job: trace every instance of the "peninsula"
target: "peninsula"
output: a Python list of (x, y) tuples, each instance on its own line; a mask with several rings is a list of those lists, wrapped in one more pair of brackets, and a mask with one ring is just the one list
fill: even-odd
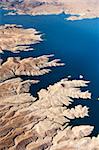
[(39, 32), (34, 29), (23, 29), (22, 26), (18, 25), (10, 25), (6, 24), (8, 25), (0, 26), (0, 51), (3, 52), (5, 50), (9, 50), (15, 52), (13, 51), (18, 51), (18, 50), (22, 51), (22, 50), (26, 51), (27, 50), (31, 50), (30, 46), (28, 46), (28, 45), (37, 43), (41, 41), (42, 40), (41, 38), (41, 34), (40, 36)]
[[(13, 0), (1, 0), (1, 6), (2, 6), (10, 10), (15, 10), (15, 12), (11, 12), (11, 14), (17, 14), (15, 13), (22, 14), (39, 15), (55, 14), (59, 14), (64, 12), (66, 14), (71, 14), (73, 17), (70, 16), (69, 20), (75, 20), (89, 18), (94, 18), (99, 17), (99, 0), (23, 0), (19, 1)], [(75, 17), (73, 16), (78, 15)]]

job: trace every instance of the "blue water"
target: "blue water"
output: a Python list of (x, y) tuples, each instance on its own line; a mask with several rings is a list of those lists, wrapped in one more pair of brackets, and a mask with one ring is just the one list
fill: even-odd
[(60, 58), (63, 63), (67, 64), (63, 67), (60, 67), (52, 68), (52, 72), (50, 74), (42, 76), (43, 77), (36, 77), (34, 78), (39, 78), (41, 82), (37, 85), (34, 85), (31, 89), (33, 95), (35, 95), (39, 89), (44, 88), (45, 88), (50, 84), (52, 84), (69, 75), (71, 75), (73, 80), (74, 78), (78, 79), (80, 74), (82, 74), (83, 75), (85, 80), (90, 80), (90, 83), (87, 89), (92, 93), (92, 100), (77, 100), (73, 103), (75, 104), (82, 103), (80, 104), (86, 105), (90, 107), (90, 116), (89, 118), (81, 119), (79, 123), (76, 119), (76, 123), (75, 121), (74, 124), (88, 124), (88, 123), (95, 126), (95, 129), (94, 134), (99, 133), (99, 102), (97, 99), (99, 95), (99, 19), (89, 19), (77, 21), (67, 21), (63, 19), (67, 17), (67, 16), (63, 14), (59, 15), (37, 16), (32, 16), (26, 15), (22, 16), (17, 15), (13, 16), (4, 16), (5, 11), (4, 10), (0, 10), (0, 24), (16, 24), (23, 25), (24, 28), (28, 28), (32, 27), (35, 28), (43, 34), (42, 37), (44, 40), (42, 43), (30, 46), (34, 48), (34, 51), (24, 52), (20, 52), (20, 54), (14, 54), (10, 52), (5, 51), (5, 55), (0, 56), (6, 58), (10, 56), (21, 56), (22, 58), (32, 56), (37, 56), (45, 54), (55, 54), (55, 58)]

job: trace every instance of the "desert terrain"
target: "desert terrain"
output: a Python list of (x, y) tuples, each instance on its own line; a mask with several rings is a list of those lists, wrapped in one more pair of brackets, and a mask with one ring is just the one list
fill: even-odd
[[(16, 2), (15, 0), (12, 2), (9, 0), (4, 4), (5, 8), (12, 9), (16, 10), (16, 13), (11, 13), (9, 14), (14, 14), (18, 13), (19, 14), (24, 14), (37, 15), (58, 14), (65, 12), (63, 13), (67, 14), (71, 14), (72, 16), (69, 17), (68, 20), (74, 20), (90, 18), (98, 18), (99, 16), (99, 1), (97, 0), (56, 0), (58, 1), (54, 0), (24, 0), (20, 2)], [(78, 15), (75, 17), (73, 16)], [(1, 5), (3, 4), (2, 2)]]

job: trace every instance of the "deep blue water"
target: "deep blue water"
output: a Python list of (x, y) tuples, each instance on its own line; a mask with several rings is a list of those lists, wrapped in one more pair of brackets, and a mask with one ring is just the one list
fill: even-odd
[[(23, 25), (24, 28), (29, 28), (31, 27), (35, 28), (43, 34), (42, 37), (45, 40), (39, 44), (34, 45), (30, 45), (35, 49), (34, 51), (24, 52), (20, 52), (20, 54), (14, 54), (10, 52), (6, 52), (4, 53), (6, 54), (1, 56), (6, 58), (10, 56), (21, 56), (22, 58), (32, 56), (37, 56), (45, 54), (55, 54), (55, 58), (60, 58), (63, 63), (67, 64), (63, 67), (60, 67), (52, 68), (52, 72), (50, 74), (39, 77), (39, 78), (41, 82), (37, 85), (34, 85), (31, 89), (33, 95), (35, 95), (38, 90), (42, 88), (46, 88), (49, 84), (52, 84), (69, 75), (71, 75), (73, 80), (74, 78), (78, 79), (80, 74), (82, 74), (83, 75), (85, 80), (90, 80), (90, 83), (87, 89), (92, 93), (92, 100), (78, 100), (73, 104), (76, 104), (81, 103), (90, 107), (90, 116), (89, 118), (81, 119), (79, 123), (84, 124), (90, 123), (91, 125), (95, 125), (95, 130), (94, 134), (98, 132), (99, 134), (99, 102), (97, 99), (99, 95), (99, 19), (89, 19), (77, 21), (68, 21), (63, 19), (67, 17), (67, 16), (63, 14), (59, 15), (37, 16), (32, 16), (26, 15), (22, 16), (17, 15), (13, 16), (3, 16), (6, 11), (0, 10), (0, 24), (16, 24)], [(77, 120), (76, 119), (76, 124), (78, 124)]]

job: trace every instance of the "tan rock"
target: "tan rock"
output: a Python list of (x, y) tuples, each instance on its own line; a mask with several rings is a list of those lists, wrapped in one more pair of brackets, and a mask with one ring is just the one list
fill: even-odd
[[(55, 150), (68, 148), (68, 149), (72, 148), (76, 150), (77, 150), (76, 147), (79, 147), (79, 140), (81, 144), (82, 147), (83, 145), (83, 141), (85, 141), (87, 145), (92, 142), (92, 139), (87, 137), (85, 139), (85, 136), (89, 136), (93, 129), (90, 125), (86, 125), (76, 126), (72, 128), (71, 127), (67, 127), (67, 125), (69, 125), (70, 120), (75, 118), (75, 117), (79, 118), (79, 117), (83, 118), (83, 117), (88, 115), (88, 109), (86, 106), (82, 107), (83, 106), (79, 105), (74, 108), (69, 109), (69, 102), (67, 101), (73, 102), (73, 98), (71, 101), (72, 96), (78, 98), (76, 97), (85, 98), (90, 98), (91, 95), (88, 91), (87, 94), (83, 94), (87, 92), (81, 92), (81, 91), (77, 89), (84, 86), (87, 86), (88, 81), (78, 80), (69, 81), (66, 79), (64, 79), (57, 83), (48, 87), (46, 91), (46, 89), (41, 90), (38, 94), (38, 99), (33, 97), (28, 93), (29, 91), (29, 87), (30, 85), (24, 87), (24, 84), (28, 84), (30, 82), (31, 84), (31, 81), (23, 81), (19, 78), (15, 79), (13, 79), (0, 83), (3, 91), (5, 90), (5, 95), (1, 95), (2, 97), (0, 100), (0, 149), (4, 149), (15, 150), (20, 149), (25, 150), (25, 149), (29, 150), (36, 149), (46, 149)], [(10, 94), (11, 87), (15, 88), (16, 93), (12, 93), (5, 97), (7, 86)], [(21, 83), (22, 87), (22, 91), (20, 90), (17, 94), (18, 85), (19, 87)], [(95, 143), (94, 148), (97, 147), (97, 143), (98, 141), (96, 137), (94, 141)], [(67, 106), (65, 107), (64, 108), (65, 98)], [(74, 143), (76, 143), (76, 145), (74, 148)], [(79, 96), (76, 96), (76, 91), (78, 95)], [(72, 95), (68, 95), (71, 94), (72, 92)]]
[(14, 52), (18, 50), (18, 51), (27, 50), (31, 49), (29, 45), (28, 47), (28, 45), (37, 43), (41, 41), (42, 41), (41, 36), (38, 31), (37, 31), (34, 29), (24, 29), (20, 26), (16, 25), (3, 25), (5, 26), (0, 26), (0, 51), (3, 52), (3, 50), (7, 50), (12, 51)]
[[(74, 15), (70, 17), (69, 20), (76, 20), (86, 18), (94, 18), (99, 17), (99, 9), (98, 4), (99, 6), (99, 0), (56, 0), (58, 1), (54, 0), (37, 0), (39, 1), (32, 0), (30, 1), (24, 0), (24, 2), (19, 5), (18, 4), (14, 5), (14, 7), (9, 6), (6, 8), (11, 9), (17, 10), (17, 13), (20, 14), (26, 14), (35, 15), (39, 15), (46, 14), (44, 15), (51, 14), (58, 14), (64, 12), (67, 14), (69, 14)], [(75, 14), (79, 16), (78, 17), (74, 16)], [(37, 5), (33, 3), (37, 2), (37, 4)], [(40, 4), (39, 6), (38, 4), (39, 2)]]
[(8, 58), (7, 61), (2, 64), (1, 63), (0, 70), (0, 80), (2, 81), (13, 77), (22, 75), (35, 76), (43, 75), (44, 74), (49, 73), (50, 69), (46, 68), (48, 67), (57, 66), (62, 66), (65, 64), (58, 62), (61, 60), (57, 59), (54, 60), (50, 61), (49, 62), (49, 57), (54, 56), (52, 55), (45, 55), (35, 58), (32, 57), (23, 59), (21, 61), (18, 57), (18, 59), (13, 57)]
[(6, 98), (10, 97), (11, 96), (18, 95), (24, 93), (28, 93), (30, 88), (30, 85), (33, 84), (38, 83), (38, 81), (32, 80), (28, 80), (24, 81), (23, 82), (21, 78), (17, 78), (13, 79), (7, 80), (1, 83), (0, 84), (0, 101), (3, 97), (3, 99)]
[[(86, 99), (90, 99), (92, 94), (88, 92), (90, 91), (81, 92), (80, 87), (86, 87), (89, 81), (79, 80), (73, 80), (69, 81), (67, 78), (62, 80), (59, 82), (49, 86), (47, 89), (41, 89), (38, 93), (38, 98), (33, 97), (29, 92), (31, 84), (37, 83), (39, 81), (31, 80), (26, 80), (24, 81), (20, 78), (11, 78), (17, 76), (26, 75), (31, 76), (42, 75), (49, 72), (51, 70), (47, 67), (57, 66), (61, 66), (65, 64), (58, 62), (61, 60), (57, 59), (49, 61), (49, 57), (53, 55), (44, 55), (36, 58), (29, 57), (31, 58), (26, 58), (22, 59), (18, 58), (8, 58), (6, 62), (0, 61), (0, 104), (0, 149), (15, 150), (43, 150), (41, 149), (52, 150), (85, 150), (88, 146), (88, 150), (98, 149), (99, 145), (99, 137), (94, 137), (92, 138), (88, 137), (92, 132), (94, 127), (88, 125), (84, 125), (72, 127), (69, 126), (71, 119), (79, 118), (83, 118), (88, 115), (88, 109), (86, 106), (78, 105), (73, 108), (69, 108), (69, 105), (74, 101), (73, 98), (80, 99), (78, 98)], [(13, 27), (16, 28), (13, 24), (11, 27), (11, 32)], [(10, 30), (10, 26), (6, 26), (5, 29), (7, 28)]]

